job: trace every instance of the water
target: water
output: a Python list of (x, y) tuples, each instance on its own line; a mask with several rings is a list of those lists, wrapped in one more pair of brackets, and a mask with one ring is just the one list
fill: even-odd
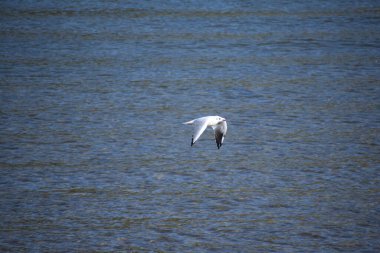
[[(5, 252), (380, 252), (380, 199), (380, 71), (380, 4), (376, 1), (273, 1), (269, 2), (223, 1), (174, 1), (164, 3), (133, 1), (1, 1), (0, 10), (1, 129), (0, 134), (0, 251)], [(222, 148), (217, 150), (212, 131), (206, 131), (194, 147), (190, 147), (192, 128), (180, 123), (206, 115), (218, 115), (228, 118), (229, 130)]]

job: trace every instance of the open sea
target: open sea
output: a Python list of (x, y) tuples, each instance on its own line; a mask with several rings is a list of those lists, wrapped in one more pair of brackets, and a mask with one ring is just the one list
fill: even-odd
[[(263, 252), (380, 252), (380, 1), (316, 1), (234, 1), (224, 0), (202, 1), (120, 1), (1, 0), (0, 9), (0, 252)], [(194, 146), (190, 147), (193, 128), (181, 123), (206, 115), (218, 115), (228, 120), (228, 132), (222, 147), (218, 150), (210, 128)]]

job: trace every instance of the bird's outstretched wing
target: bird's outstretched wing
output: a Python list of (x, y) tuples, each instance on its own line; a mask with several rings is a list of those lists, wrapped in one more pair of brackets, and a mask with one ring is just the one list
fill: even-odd
[(205, 130), (206, 129), (208, 124), (207, 123), (207, 119), (205, 118), (206, 119), (200, 118), (202, 119), (199, 119), (194, 122), (195, 126), (194, 133), (191, 144), (191, 146), (196, 142)]
[(226, 136), (227, 130), (227, 123), (228, 122), (224, 121), (212, 127), (214, 130), (215, 138), (218, 149), (222, 146), (224, 139), (225, 134)]

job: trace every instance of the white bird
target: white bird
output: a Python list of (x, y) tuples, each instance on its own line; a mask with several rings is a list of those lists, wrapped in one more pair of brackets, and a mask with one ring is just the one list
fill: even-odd
[(203, 117), (199, 118), (183, 123), (189, 125), (193, 124), (195, 125), (195, 129), (194, 134), (192, 137), (191, 146), (196, 142), (208, 126), (212, 127), (214, 131), (215, 137), (216, 142), (218, 149), (222, 146), (224, 138), (227, 132), (227, 124), (226, 119), (219, 116), (205, 116), (207, 117)]

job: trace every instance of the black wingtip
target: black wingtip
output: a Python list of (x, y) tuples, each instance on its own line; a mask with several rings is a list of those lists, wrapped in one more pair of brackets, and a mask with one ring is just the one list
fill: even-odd
[(191, 145), (192, 147), (194, 143), (193, 141), (193, 138), (192, 136)]

